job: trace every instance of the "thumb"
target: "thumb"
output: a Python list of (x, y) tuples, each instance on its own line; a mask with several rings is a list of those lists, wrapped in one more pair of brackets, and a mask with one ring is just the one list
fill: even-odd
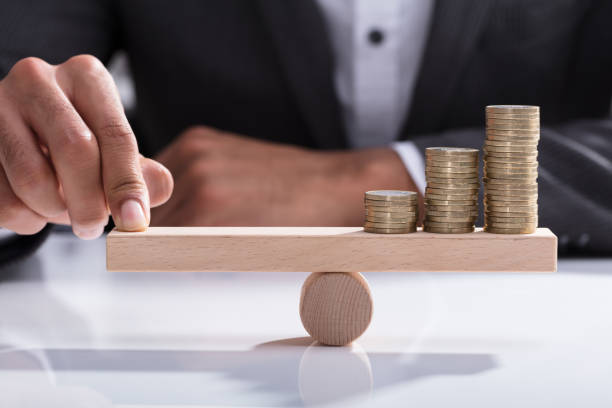
[(172, 175), (169, 170), (157, 161), (147, 158), (141, 155), (140, 158), (140, 163), (143, 175), (149, 194), (151, 207), (159, 206), (165, 203), (170, 197), (173, 191), (174, 184)]

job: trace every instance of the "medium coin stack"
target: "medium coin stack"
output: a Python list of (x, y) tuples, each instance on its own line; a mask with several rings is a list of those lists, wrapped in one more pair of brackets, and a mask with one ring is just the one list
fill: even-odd
[(484, 193), (485, 222), (484, 231), (493, 233), (508, 234), (533, 233), (538, 228), (538, 209), (537, 205), (538, 191), (538, 164), (537, 160), (540, 129), (539, 106), (494, 105), (486, 107), (486, 139), (484, 145)]
[(378, 190), (365, 192), (365, 216), (364, 231), (369, 232), (386, 234), (407, 233), (416, 232), (417, 212), (418, 197), (417, 192), (392, 190)]
[(479, 189), (478, 170), (478, 150), (469, 148), (437, 147), (426, 148), (426, 177), (427, 185), (425, 193), (425, 210), (424, 231), (436, 233), (466, 233), (474, 231), (474, 223), (478, 215), (478, 193)]

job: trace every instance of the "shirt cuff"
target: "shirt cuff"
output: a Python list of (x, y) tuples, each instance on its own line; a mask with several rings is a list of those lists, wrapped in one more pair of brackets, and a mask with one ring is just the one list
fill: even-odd
[(395, 142), (390, 146), (399, 156), (413, 180), (420, 193), (424, 195), (426, 183), (425, 172), (425, 166), (422, 154), (413, 142), (407, 141), (403, 141), (401, 142)]

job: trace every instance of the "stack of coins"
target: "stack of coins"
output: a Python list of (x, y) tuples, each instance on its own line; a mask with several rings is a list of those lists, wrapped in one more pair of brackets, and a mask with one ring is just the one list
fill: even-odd
[(406, 233), (416, 232), (418, 197), (417, 192), (390, 190), (379, 190), (365, 192), (365, 216), (364, 231), (368, 232), (385, 234)]
[(467, 148), (437, 147), (426, 148), (426, 177), (427, 185), (425, 193), (425, 210), (424, 231), (438, 233), (466, 233), (474, 231), (474, 223), (478, 215), (478, 193), (479, 189), (478, 168), (478, 150)]
[(540, 131), (539, 107), (534, 106), (495, 105), (486, 107), (486, 140), (484, 144), (484, 185), (485, 231), (493, 233), (514, 234), (535, 232), (538, 224), (538, 212), (537, 203), (538, 191), (537, 178), (538, 174), (537, 149)]

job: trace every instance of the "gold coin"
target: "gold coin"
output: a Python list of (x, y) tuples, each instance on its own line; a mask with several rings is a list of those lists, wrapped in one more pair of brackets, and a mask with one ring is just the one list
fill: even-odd
[(514, 158), (522, 159), (526, 159), (528, 158), (532, 160), (537, 159), (538, 155), (538, 148), (530, 150), (524, 149), (526, 151), (522, 151), (514, 152), (516, 151), (509, 152), (505, 152), (497, 150), (495, 148), (502, 149), (504, 148), (499, 146), (489, 148), (485, 145), (484, 147), (485, 150), (482, 157), (486, 160), (496, 160), (497, 157), (501, 159), (516, 159)]
[(470, 233), (474, 231), (474, 227), (462, 228), (439, 228), (428, 226), (424, 226), (423, 229), (424, 232), (437, 233), (449, 234), (453, 234)]
[(448, 189), (446, 190), (457, 189), (474, 189), (478, 190), (480, 187), (480, 183), (475, 183), (471, 182), (467, 183), (459, 182), (457, 183), (453, 182), (449, 183), (445, 182), (444, 183), (428, 181), (426, 186), (433, 188)]
[(537, 226), (532, 226), (525, 228), (499, 228), (495, 227), (485, 226), (484, 231), (489, 233), (506, 234), (524, 234), (533, 233), (537, 230)]
[(394, 213), (413, 213), (417, 211), (417, 206), (415, 205), (413, 206), (390, 207), (386, 206), (366, 206), (365, 208), (366, 212), (371, 212)]
[(475, 221), (477, 217), (475, 216), (457, 217), (435, 216), (431, 215), (427, 215), (425, 219), (425, 222), (438, 222), (443, 223), (448, 222), (452, 223), (461, 222), (469, 222), (473, 224)]
[(463, 201), (453, 200), (454, 201), (436, 200), (431, 200), (434, 202), (426, 202), (425, 204), (426, 208), (442, 211), (477, 211), (478, 207), (478, 200)]
[(446, 217), (457, 217), (455, 218), (477, 216), (479, 211), (475, 210), (448, 211), (444, 210), (445, 211), (434, 210), (427, 208), (425, 212), (425, 216)]
[(473, 167), (478, 168), (478, 158), (477, 156), (473, 159), (467, 159), (459, 161), (460, 160), (436, 160), (429, 157), (426, 160), (426, 165), (434, 167)]
[(527, 169), (529, 170), (538, 168), (538, 162), (532, 163), (517, 163), (513, 162), (509, 163), (502, 163), (494, 161), (484, 161), (485, 167), (493, 169), (507, 170), (518, 169)]
[(366, 209), (363, 215), (367, 217), (371, 217), (384, 218), (382, 217), (391, 218), (408, 218), (412, 217), (416, 218), (419, 214), (416, 208), (411, 211), (375, 211), (371, 209)]
[(485, 177), (483, 180), (486, 189), (487, 186), (494, 188), (498, 186), (504, 186), (502, 187), (511, 186), (518, 188), (525, 188), (532, 187), (538, 183), (535, 180), (531, 181), (527, 181), (519, 179), (505, 179), (489, 178)]
[(486, 112), (486, 118), (489, 119), (540, 119), (540, 115), (537, 113), (512, 113)]
[(492, 114), (540, 114), (539, 106), (527, 105), (488, 105), (485, 109), (487, 114), (491, 113)]
[(488, 162), (496, 162), (505, 163), (509, 162), (528, 163), (533, 163), (537, 162), (538, 153), (532, 154), (527, 154), (504, 152), (506, 153), (492, 153), (484, 156), (484, 159)]
[(510, 187), (502, 186), (488, 183), (485, 187), (484, 192), (486, 196), (486, 194), (495, 195), (522, 196), (538, 196), (538, 191), (537, 187), (529, 187), (513, 189)]
[(527, 135), (517, 136), (499, 135), (495, 134), (487, 133), (487, 137), (486, 140), (491, 141), (509, 142), (528, 143), (539, 143), (540, 138), (539, 135), (533, 136)]
[(472, 181), (478, 179), (477, 175), (473, 173), (453, 173), (435, 172), (427, 170), (425, 172), (427, 179), (431, 178), (448, 179), (466, 179)]
[(535, 125), (527, 126), (528, 125), (519, 126), (511, 124), (500, 124), (498, 123), (494, 125), (487, 121), (486, 127), (486, 131), (502, 130), (525, 131), (529, 131), (533, 132), (535, 131), (539, 131), (540, 129), (539, 125)]
[(458, 205), (451, 205), (441, 204), (443, 205), (425, 204), (425, 208), (426, 214), (428, 210), (429, 211), (457, 211), (461, 212), (470, 211), (478, 211), (478, 204)]
[(540, 127), (539, 122), (535, 122), (532, 124), (505, 123), (501, 123), (501, 121), (497, 121), (487, 120), (486, 125), (486, 133), (497, 131), (516, 131), (514, 132), (523, 131), (527, 131), (532, 134), (535, 132), (540, 131)]
[(529, 147), (536, 148), (538, 144), (538, 142), (534, 142), (530, 141), (529, 142), (521, 141), (515, 140), (517, 141), (509, 141), (511, 142), (503, 141), (487, 140), (484, 142), (485, 146), (500, 147), (512, 147), (516, 146), (521, 147)]
[(401, 216), (394, 216), (392, 217), (388, 215), (390, 214), (380, 215), (366, 214), (364, 218), (368, 221), (377, 222), (415, 222), (417, 218), (417, 214), (401, 214)]
[(477, 205), (477, 201), (476, 199), (470, 200), (446, 200), (430, 198), (426, 198), (425, 202), (427, 205), (442, 206), (446, 205), (451, 206), (462, 206)]
[(495, 141), (489, 140), (485, 140), (483, 147), (483, 149), (487, 149), (487, 151), (496, 152), (506, 152), (498, 149), (517, 149), (516, 152), (523, 153), (530, 153), (537, 152), (538, 143), (530, 143), (508, 142)]
[(514, 201), (498, 200), (485, 199), (483, 202), (489, 209), (490, 206), (509, 207), (519, 206), (521, 207), (537, 205), (537, 200)]
[(438, 222), (425, 220), (423, 225), (426, 225), (430, 227), (443, 228), (466, 228), (474, 225), (472, 221), (454, 222)]
[(516, 146), (509, 147), (491, 146), (484, 145), (483, 150), (486, 154), (497, 153), (516, 153), (537, 154), (537, 147), (533, 147), (529, 146), (530, 147)]
[(473, 195), (478, 194), (479, 188), (454, 189), (436, 188), (431, 187), (427, 186), (425, 192), (430, 194), (449, 195), (457, 195), (461, 196), (468, 195)]
[(485, 216), (485, 223), (489, 223), (490, 225), (494, 223), (509, 223), (513, 222), (522, 223), (538, 223), (538, 216), (524, 217), (501, 217), (489, 216)]
[(408, 228), (382, 228), (364, 227), (364, 231), (369, 233), (388, 234), (398, 234), (411, 233), (416, 232), (416, 224), (414, 227)]
[(533, 138), (535, 137), (539, 138), (540, 134), (541, 133), (539, 129), (534, 130), (524, 129), (486, 129), (487, 139), (491, 136), (514, 137), (529, 137)]
[(365, 192), (365, 199), (379, 201), (395, 201), (397, 200), (402, 201), (406, 201), (417, 200), (418, 196), (418, 193), (412, 191), (390, 190), (374, 190)]
[(523, 159), (507, 158), (501, 157), (487, 156), (484, 160), (485, 165), (509, 166), (507, 165), (526, 166), (539, 166), (539, 162), (537, 161), (537, 157), (533, 158)]
[[(414, 222), (418, 217), (418, 213), (407, 214), (399, 213), (378, 213), (374, 214), (370, 213), (365, 215), (365, 219), (374, 222), (403, 222), (410, 221)], [(377, 221), (381, 219), (383, 221)]]
[(365, 221), (363, 226), (370, 228), (395, 228), (399, 229), (406, 228), (411, 228), (416, 223), (415, 221), (408, 223), (397, 223), (381, 222), (377, 222)]
[(445, 173), (470, 173), (476, 175), (478, 174), (478, 168), (476, 167), (435, 167), (427, 165), (425, 169), (427, 171)]
[(532, 173), (516, 173), (500, 172), (489, 170), (484, 173), (485, 177), (489, 179), (518, 180), (530, 181), (537, 182), (538, 172)]
[(509, 202), (513, 203), (528, 202), (537, 203), (538, 195), (512, 195), (490, 194), (485, 194), (484, 199), (488, 202)]
[(537, 211), (525, 212), (497, 212), (485, 211), (485, 218), (489, 217), (500, 218), (528, 218), (535, 217), (539, 216)]
[[(520, 196), (537, 197), (537, 189), (535, 192), (531, 189), (519, 189), (503, 188), (506, 186), (493, 184), (489, 183), (485, 185), (484, 193), (485, 195), (502, 196)], [(489, 187), (500, 187), (499, 189), (491, 188)]]
[(370, 219), (364, 219), (364, 225), (374, 228), (406, 228), (410, 227), (416, 223), (416, 219), (408, 220), (400, 222), (395, 222), (395, 220), (391, 222), (383, 220), (384, 221), (379, 221), (379, 219), (374, 220)]
[(367, 206), (369, 205), (373, 206), (390, 207), (408, 207), (416, 205), (418, 202), (418, 200), (375, 200), (365, 199), (363, 203)]
[(466, 156), (470, 157), (477, 156), (479, 151), (478, 149), (471, 148), (449, 147), (429, 147), (425, 149), (426, 155), (435, 156)]
[(483, 172), (488, 175), (492, 175), (494, 174), (502, 177), (514, 175), (530, 175), (537, 176), (538, 172), (537, 168), (526, 169), (524, 168), (504, 168), (486, 167)]
[(496, 212), (513, 212), (524, 213), (528, 212), (537, 211), (537, 205), (517, 206), (519, 205), (506, 206), (492, 205), (488, 204), (490, 205), (485, 205), (485, 210)]
[(488, 171), (484, 175), (489, 179), (506, 180), (504, 181), (513, 180), (517, 180), (525, 182), (536, 182), (537, 180), (538, 174), (527, 174), (523, 173), (523, 174), (517, 173), (519, 174), (501, 173)]
[(516, 201), (537, 200), (539, 194), (535, 193), (509, 192), (496, 192), (486, 191), (484, 195), (484, 199), (492, 199), (501, 201), (505, 200)]
[(489, 116), (486, 120), (486, 125), (487, 129), (514, 130), (518, 129), (537, 130), (540, 128), (540, 119), (505, 119), (489, 118)]
[(426, 192), (425, 199), (429, 201), (432, 200), (445, 200), (452, 201), (457, 200), (462, 201), (471, 200), (475, 200), (479, 199), (477, 194), (467, 195), (451, 195), (445, 194), (447, 195), (439, 194), (427, 194)]

